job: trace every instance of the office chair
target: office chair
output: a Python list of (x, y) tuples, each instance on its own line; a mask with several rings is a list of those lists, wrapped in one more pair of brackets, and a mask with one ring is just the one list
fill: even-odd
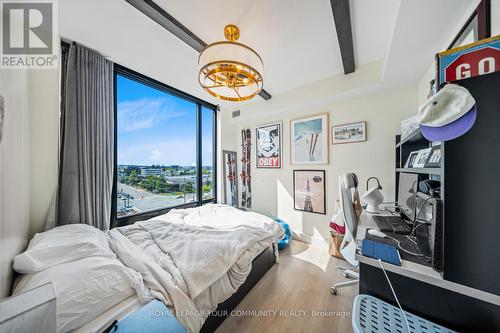
[(358, 216), (356, 213), (355, 205), (359, 200), (359, 196), (357, 188), (358, 182), (357, 175), (353, 173), (347, 173), (339, 177), (339, 195), (342, 215), (345, 223), (345, 234), (340, 247), (340, 251), (342, 255), (351, 265), (355, 266), (355, 269), (338, 267), (346, 278), (354, 278), (354, 280), (344, 282), (335, 284), (330, 288), (330, 292), (334, 295), (336, 295), (339, 288), (354, 285), (359, 282), (359, 273), (355, 270), (359, 264), (355, 258), (356, 250), (356, 234), (358, 222)]

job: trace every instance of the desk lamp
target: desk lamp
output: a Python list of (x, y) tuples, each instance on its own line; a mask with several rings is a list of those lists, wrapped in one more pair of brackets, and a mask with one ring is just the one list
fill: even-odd
[[(383, 201), (383, 196), (380, 191), (382, 188), (379, 181), (377, 177), (369, 177), (366, 184), (367, 191), (361, 198), (362, 201), (367, 204), (366, 210), (368, 213), (372, 213), (377, 214), (381, 212), (379, 206)], [(368, 190), (369, 183), (371, 179), (375, 179), (377, 181), (377, 185)]]

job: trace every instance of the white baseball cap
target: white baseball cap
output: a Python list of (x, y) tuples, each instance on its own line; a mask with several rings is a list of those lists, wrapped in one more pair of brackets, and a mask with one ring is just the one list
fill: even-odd
[(470, 130), (474, 124), (477, 115), (476, 104), (475, 100), (466, 88), (455, 84), (447, 84), (424, 104), (420, 108), (417, 117), (422, 134), (430, 141), (446, 141), (454, 139), (464, 134)]

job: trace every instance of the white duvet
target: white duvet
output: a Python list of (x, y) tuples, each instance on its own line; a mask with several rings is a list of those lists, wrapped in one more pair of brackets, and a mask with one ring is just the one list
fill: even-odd
[[(244, 282), (250, 271), (253, 258), (267, 246), (278, 240), (282, 230), (273, 220), (259, 214), (241, 211), (225, 205), (207, 205), (200, 207), (181, 210), (174, 210), (157, 218), (136, 223), (133, 225), (114, 229), (109, 233), (111, 248), (127, 266), (140, 272), (152, 293), (160, 293), (165, 303), (172, 306), (182, 324), (192, 332), (198, 331), (209, 312), (214, 310), (217, 304), (228, 298)], [(142, 258), (144, 253), (155, 261), (146, 266), (137, 262), (137, 252), (140, 248)], [(210, 286), (226, 292), (215, 295), (210, 293)], [(131, 245), (125, 246), (130, 240), (137, 248), (130, 252)], [(158, 267), (167, 274), (159, 273)]]
[(66, 225), (38, 235), (32, 241), (26, 252), (16, 257), (16, 267), (23, 275), (19, 278), (14, 293), (19, 293), (47, 282), (52, 282), (56, 288), (58, 307), (58, 332), (65, 332), (81, 326), (135, 292), (143, 302), (157, 297), (174, 311), (178, 319), (189, 332), (198, 332), (207, 316), (222, 302), (231, 296), (246, 279), (251, 269), (252, 260), (267, 247), (276, 242), (283, 232), (277, 223), (263, 215), (241, 211), (225, 205), (206, 205), (201, 207), (172, 211), (156, 218), (109, 231), (107, 235), (97, 229), (84, 225)]

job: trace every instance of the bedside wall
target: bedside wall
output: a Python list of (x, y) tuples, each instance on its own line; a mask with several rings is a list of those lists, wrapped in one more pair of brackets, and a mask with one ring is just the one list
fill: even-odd
[[(263, 214), (277, 216), (289, 223), (297, 237), (308, 242), (321, 241), (328, 237), (329, 224), (338, 196), (338, 179), (341, 174), (352, 171), (358, 174), (360, 181), (360, 192), (364, 193), (367, 177), (378, 176), (383, 187), (383, 194), (386, 201), (394, 201), (394, 190), (395, 186), (394, 173), (395, 158), (394, 153), (395, 135), (399, 133), (401, 120), (415, 114), (417, 110), (417, 85), (411, 85), (406, 87), (377, 91), (360, 96), (330, 102), (326, 101), (300, 107), (298, 101), (302, 103), (310, 99), (306, 88), (294, 91), (294, 101), (286, 106), (286, 96), (282, 97), (278, 95), (268, 102), (241, 107), (241, 117), (232, 119), (230, 111), (224, 110), (220, 112), (221, 130), (221, 149), (238, 151), (238, 174), (241, 167), (241, 128), (250, 128), (252, 132), (251, 162), (252, 190), (252, 210)], [(321, 113), (329, 113), (329, 133), (332, 125), (363, 121), (367, 121), (367, 142), (337, 145), (331, 145), (331, 132), (329, 138), (329, 165), (290, 165), (290, 132), (289, 123), (291, 119), (305, 117)], [(294, 210), (293, 197), (293, 169), (326, 169), (327, 194), (326, 192), (327, 210), (326, 215), (313, 214)], [(282, 143), (282, 169), (256, 169), (255, 134), (255, 126), (279, 121), (283, 123)], [(279, 112), (275, 111), (275, 104), (280, 106)]]

